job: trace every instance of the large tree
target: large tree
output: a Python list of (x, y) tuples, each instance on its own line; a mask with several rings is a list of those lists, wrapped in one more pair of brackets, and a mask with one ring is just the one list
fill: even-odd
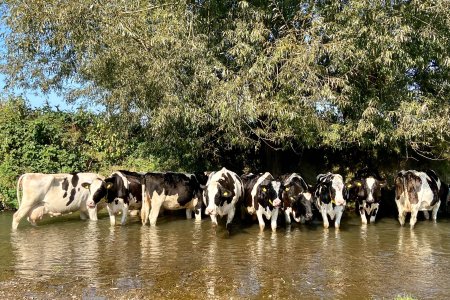
[(408, 151), (427, 157), (449, 159), (450, 121), (450, 73), (450, 1), (269, 1), (75, 1), (9, 0), (2, 6), (3, 20), (9, 29), (4, 34), (7, 50), (2, 71), (8, 75), (8, 88), (38, 88), (45, 92), (54, 89), (64, 94), (69, 101), (83, 99), (106, 105), (108, 118), (124, 131), (130, 130), (128, 124), (138, 122), (146, 128), (145, 133), (152, 151), (181, 161), (196, 162), (203, 160), (220, 161), (225, 151), (253, 151), (263, 145), (272, 149), (303, 148), (352, 149), (356, 148), (397, 153)]

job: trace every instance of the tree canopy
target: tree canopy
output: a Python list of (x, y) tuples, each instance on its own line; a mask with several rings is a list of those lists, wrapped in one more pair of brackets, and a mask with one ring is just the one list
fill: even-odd
[(194, 164), (201, 161), (218, 162), (229, 152), (254, 152), (263, 147), (297, 151), (310, 148), (335, 150), (362, 149), (372, 152), (382, 149), (386, 153), (449, 160), (450, 122), (450, 56), (450, 1), (364, 1), (360, 0), (322, 1), (116, 1), (75, 0), (70, 2), (33, 0), (6, 0), (2, 7), (2, 20), (8, 29), (3, 33), (7, 50), (1, 70), (7, 75), (7, 89), (22, 88), (37, 88), (44, 92), (55, 90), (63, 94), (68, 101), (92, 101), (106, 106), (105, 119), (125, 136), (138, 127), (147, 142), (149, 152)]

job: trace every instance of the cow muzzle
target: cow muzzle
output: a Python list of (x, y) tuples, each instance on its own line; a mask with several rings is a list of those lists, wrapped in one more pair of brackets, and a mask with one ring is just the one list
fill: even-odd
[(92, 209), (96, 207), (96, 205), (94, 201), (90, 200), (91, 201), (87, 201), (86, 204), (87, 207)]
[(280, 207), (281, 205), (281, 200), (277, 198), (278, 199), (276, 199), (272, 201), (272, 205), (276, 208)]
[(205, 210), (205, 214), (208, 215), (216, 215), (216, 209), (211, 207), (207, 207)]

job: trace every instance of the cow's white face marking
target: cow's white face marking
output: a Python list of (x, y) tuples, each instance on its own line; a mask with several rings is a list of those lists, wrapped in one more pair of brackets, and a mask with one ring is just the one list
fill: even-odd
[(343, 191), (344, 185), (342, 176), (338, 174), (334, 174), (332, 182), (332, 187), (335, 191), (335, 201), (336, 205), (345, 205), (345, 201), (343, 195)]
[(372, 177), (368, 177), (366, 180), (366, 184), (368, 189), (367, 201), (372, 202), (374, 201), (373, 193), (375, 185), (376, 180)]
[(281, 204), (281, 199), (279, 199), (279, 194), (281, 183), (282, 182), (276, 181), (272, 181), (271, 184), (276, 193), (276, 197), (273, 201), (273, 206), (275, 207), (279, 207)]
[(205, 213), (208, 215), (215, 215), (217, 212), (217, 206), (215, 203), (215, 197), (219, 192), (218, 187), (218, 183), (216, 182), (211, 182), (207, 187), (206, 193), (207, 193), (209, 203), (205, 203), (207, 206)]

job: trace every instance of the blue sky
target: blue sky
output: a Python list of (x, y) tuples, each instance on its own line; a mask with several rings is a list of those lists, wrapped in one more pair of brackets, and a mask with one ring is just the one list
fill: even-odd
[[(6, 78), (4, 74), (0, 73), (0, 92), (1, 98), (5, 99), (9, 95), (20, 96), (29, 101), (30, 105), (34, 108), (40, 107), (44, 106), (47, 101), (52, 108), (56, 108), (57, 105), (60, 110), (76, 110), (79, 105), (77, 104), (68, 104), (63, 98), (63, 97), (53, 92), (46, 94), (40, 93), (42, 92), (36, 90), (26, 91), (20, 89), (10, 90), (5, 90)], [(0, 38), (0, 59), (6, 52), (5, 44), (2, 38)], [(0, 18), (0, 33), (5, 33), (8, 29)], [(90, 110), (96, 111), (100, 110), (100, 107), (96, 105), (89, 107)], [(5, 61), (0, 61), (2, 64)]]

